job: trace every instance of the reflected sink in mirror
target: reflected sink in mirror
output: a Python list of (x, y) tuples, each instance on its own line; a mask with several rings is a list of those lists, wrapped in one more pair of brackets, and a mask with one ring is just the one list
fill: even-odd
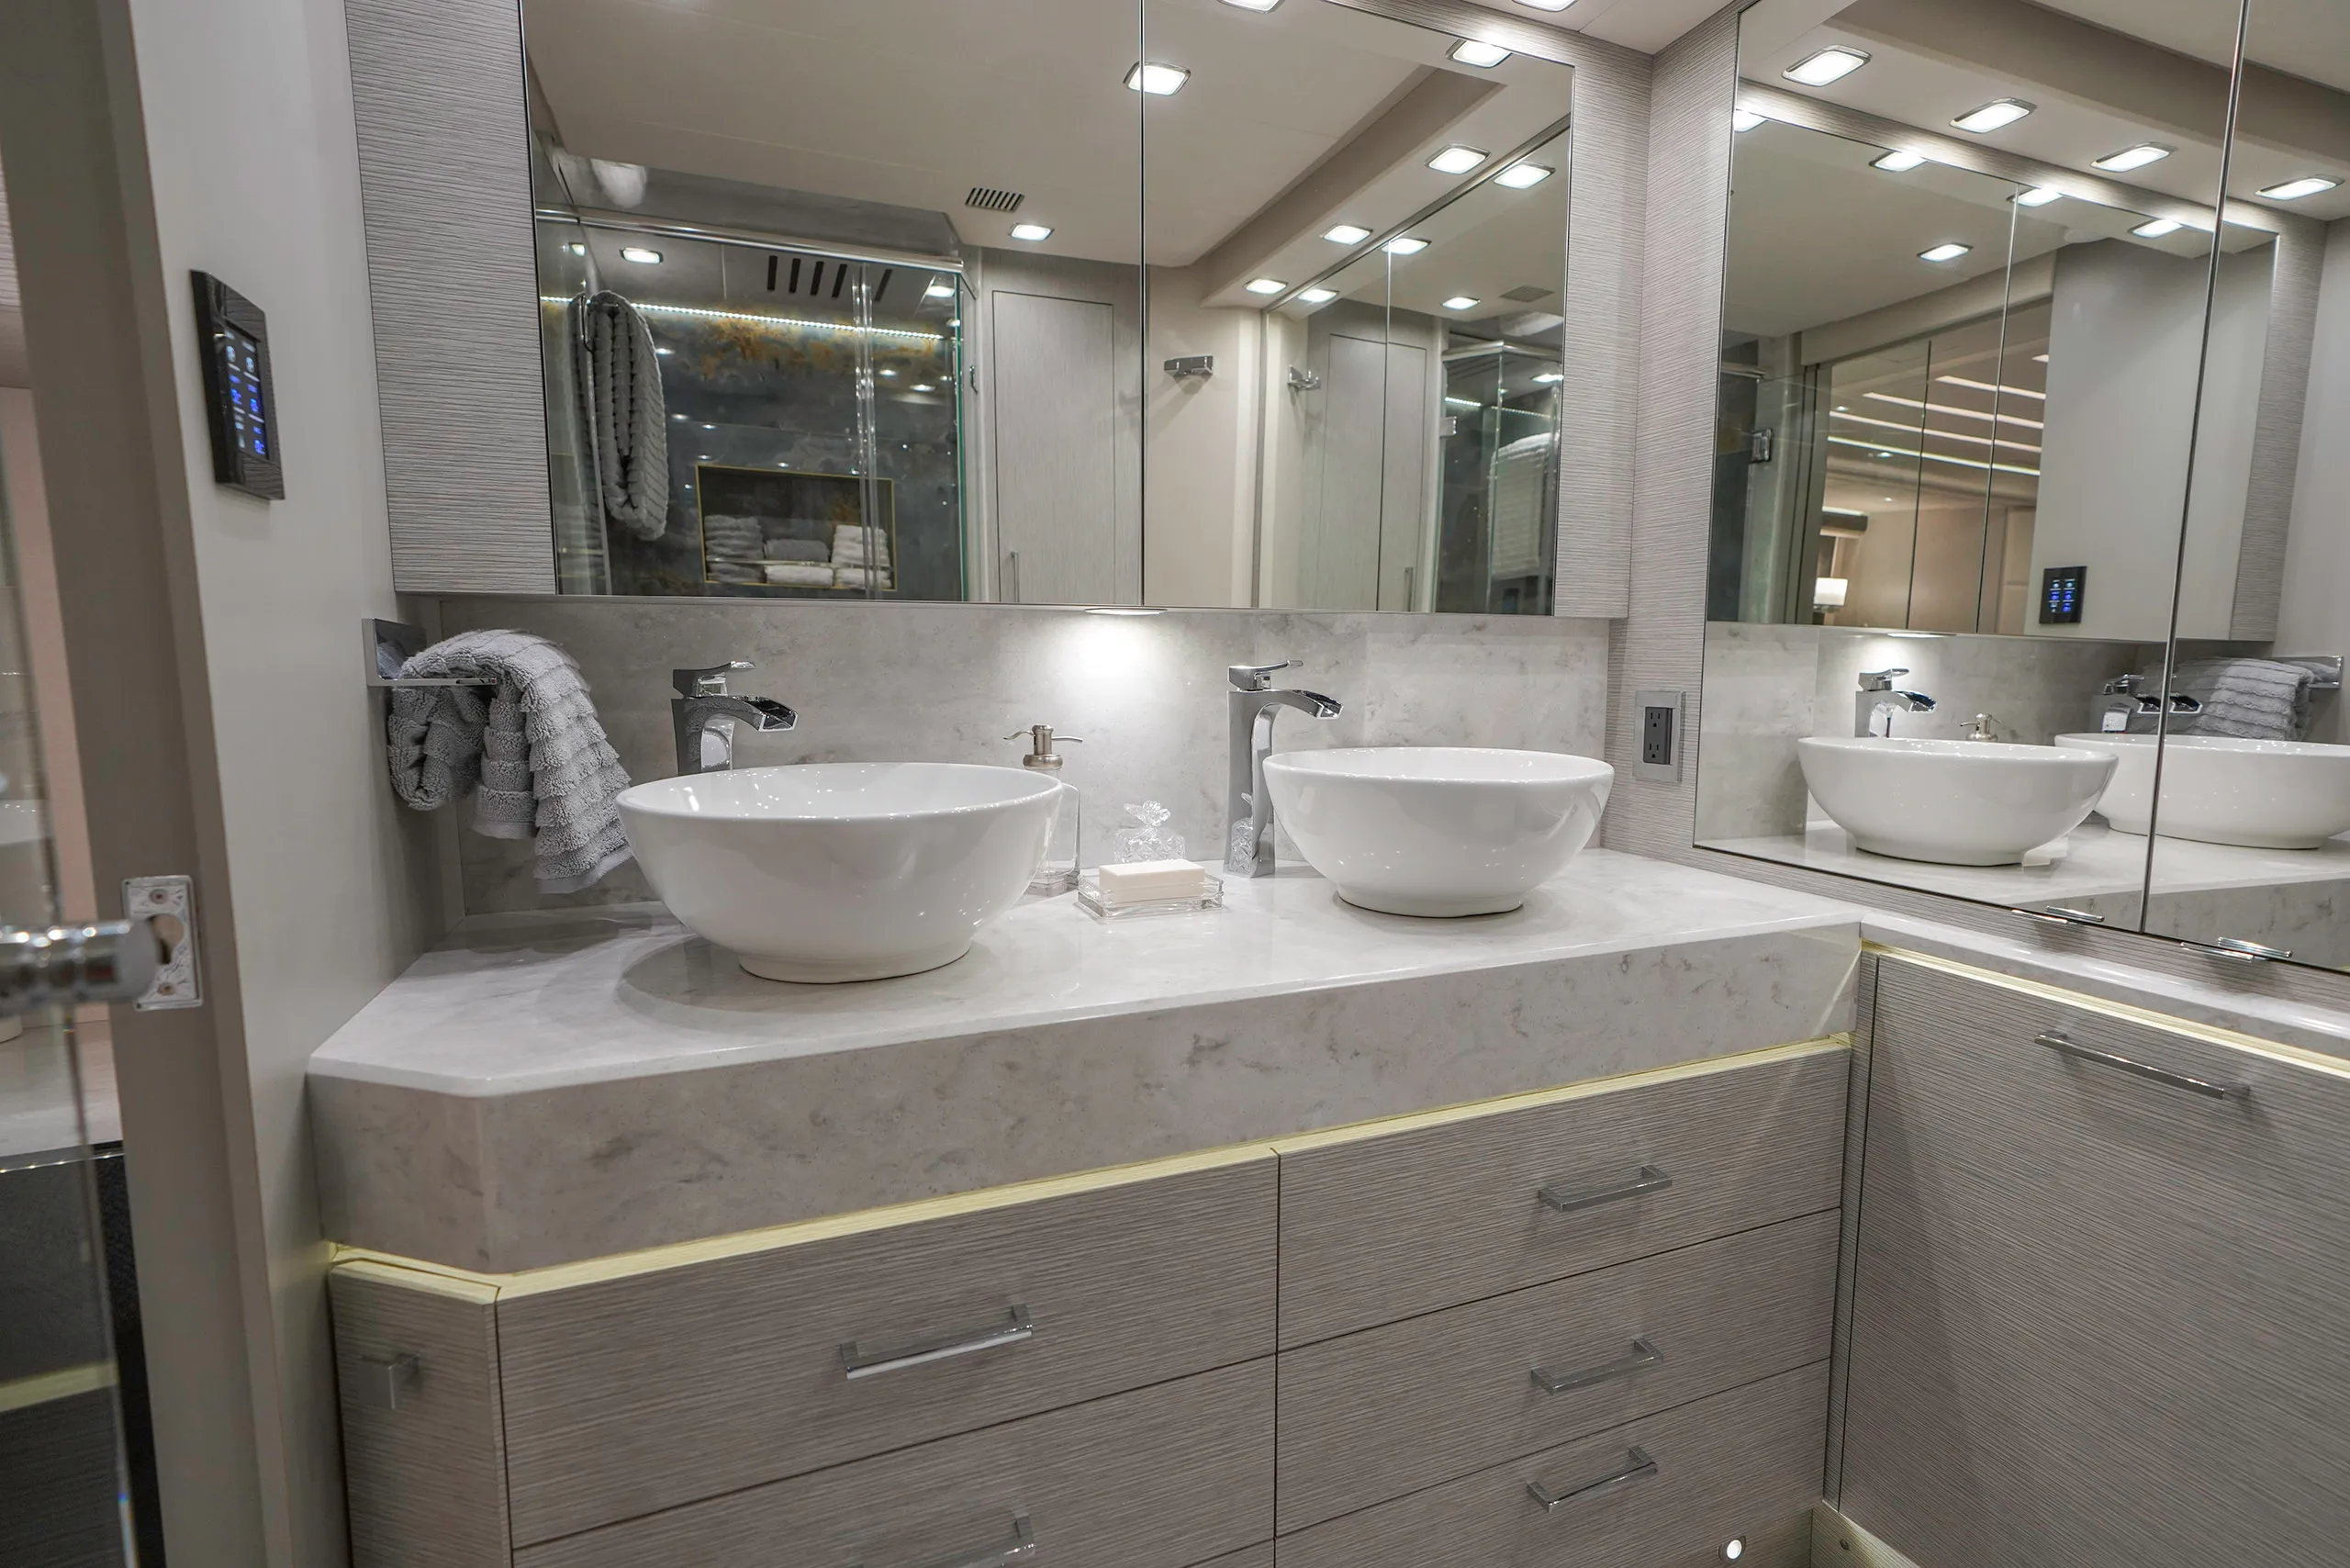
[(1863, 737), (1807, 737), (1796, 743), (1804, 780), (1819, 805), (1865, 851), (1903, 859), (1953, 865), (2018, 865), (2028, 852), (2068, 833), (2087, 818), (2115, 772), (2115, 757), (2080, 748), (1982, 742)]
[(1306, 859), (1349, 903), (1385, 913), (1453, 918), (1518, 909), (1533, 889), (1561, 870), (1591, 841), (1612, 789), (1614, 771), (1606, 763), (1571, 755), (1520, 750), (1427, 746), (1342, 748), (1281, 754), (1266, 759), (1265, 775), (1278, 820)]
[(655, 890), (679, 921), (711, 942), (733, 953), (746, 971), (770, 980), (825, 983), (889, 978), (937, 968), (963, 957), (979, 928), (1017, 903), (1037, 865), (1059, 783), (1034, 773), (968, 764), (802, 764), (673, 778), (633, 786), (617, 798), (629, 842)]
[[(2276, 849), (2313, 849), (2350, 829), (2350, 746), (2303, 742), (2172, 734), (2161, 753), (2160, 804), (2154, 826), (2160, 836)], [(2142, 836), (2148, 832), (2149, 807), (2154, 797), (2157, 748), (2154, 736), (2081, 734), (2057, 736), (2059, 744), (2109, 754), (2118, 759), (2117, 771), (2098, 808), (2115, 829)]]

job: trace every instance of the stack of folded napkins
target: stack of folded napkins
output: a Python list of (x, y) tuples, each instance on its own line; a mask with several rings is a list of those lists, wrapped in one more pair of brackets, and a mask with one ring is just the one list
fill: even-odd
[(853, 524), (842, 524), (835, 527), (831, 559), (840, 587), (885, 590), (891, 588), (891, 565), (887, 536), (881, 531)]

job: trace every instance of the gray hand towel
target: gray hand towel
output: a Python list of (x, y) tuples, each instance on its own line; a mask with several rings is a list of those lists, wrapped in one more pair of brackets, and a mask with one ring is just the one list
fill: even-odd
[(2174, 677), (2171, 689), (2194, 696), (2203, 704), (2200, 713), (2173, 720), (2169, 728), (2180, 734), (2260, 739), (2299, 740), (2307, 731), (2311, 672), (2307, 666), (2255, 658), (2221, 658), (2181, 662)]
[(614, 801), (630, 781), (606, 736), (576, 665), (564, 650), (543, 638), (513, 631), (487, 630), (457, 634), (421, 651), (401, 666), (403, 678), (480, 678), (493, 686), (394, 689), (386, 734), (392, 779), (401, 801), (414, 809), (432, 811), (473, 789), (476, 831), (493, 837), (533, 839), (538, 884), (545, 893), (573, 892), (591, 885), (631, 856)]
[(658, 539), (666, 529), (669, 489), (666, 400), (655, 343), (644, 319), (625, 297), (608, 289), (574, 307), (580, 316), (575, 323), (579, 392), (592, 442), (598, 490), (605, 517), (632, 535), (643, 540)]

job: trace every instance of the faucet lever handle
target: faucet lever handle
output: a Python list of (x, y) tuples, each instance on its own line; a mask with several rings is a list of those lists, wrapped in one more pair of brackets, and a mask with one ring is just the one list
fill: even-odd
[(672, 688), (682, 697), (726, 695), (726, 677), (733, 671), (753, 668), (753, 663), (746, 661), (730, 661), (709, 666), (672, 669)]
[(1244, 691), (1261, 691), (1270, 689), (1270, 677), (1276, 671), (1302, 666), (1299, 660), (1284, 660), (1260, 666), (1234, 665), (1227, 667), (1228, 679), (1235, 689)]

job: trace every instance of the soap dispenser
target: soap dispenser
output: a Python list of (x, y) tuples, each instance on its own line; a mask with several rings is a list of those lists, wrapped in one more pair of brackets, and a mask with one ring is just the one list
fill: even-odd
[(1080, 738), (1057, 734), (1052, 725), (1040, 723), (1004, 737), (1008, 740), (1027, 739), (1031, 748), (1021, 763), (1024, 768), (1043, 771), (1059, 783), (1041, 855), (1028, 889), (1032, 894), (1049, 896), (1069, 891), (1077, 886), (1081, 809), (1079, 792), (1058, 778), (1065, 761), (1056, 749), (1057, 744), (1082, 744)]

